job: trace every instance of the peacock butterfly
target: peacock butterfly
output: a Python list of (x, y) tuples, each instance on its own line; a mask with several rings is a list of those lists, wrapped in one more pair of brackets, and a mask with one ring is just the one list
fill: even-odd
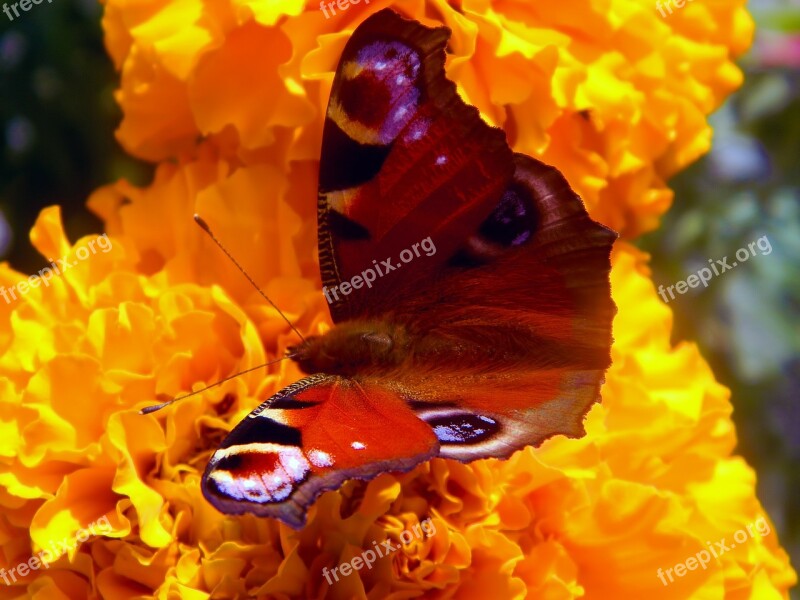
[(212, 457), (201, 482), (204, 495), (220, 512), (274, 517), (295, 528), (302, 527), (314, 498), (352, 478), (368, 480), (383, 472), (403, 472), (436, 456), (465, 461), (489, 457), (505, 458), (522, 447), (540, 444), (552, 435), (581, 436), (585, 414), (596, 400), (610, 362), (611, 322), (616, 309), (609, 294), (610, 251), (617, 234), (590, 219), (582, 203), (557, 169), (510, 150), (503, 131), (482, 122), (477, 109), (464, 103), (443, 71), (449, 28), (427, 28), (386, 8), (363, 21), (347, 42), (335, 74), (323, 132), (319, 175), (318, 224), (320, 270), (335, 327), (288, 350), (290, 355), (309, 376), (279, 391), (234, 428)]

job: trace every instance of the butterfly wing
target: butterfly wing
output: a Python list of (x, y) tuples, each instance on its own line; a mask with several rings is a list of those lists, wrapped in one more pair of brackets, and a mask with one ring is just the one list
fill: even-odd
[(338, 488), (346, 479), (369, 479), (384, 471), (406, 471), (438, 454), (438, 442), (430, 427), (417, 418), (404, 400), (386, 388), (328, 375), (316, 375), (304, 379), (282, 390), (256, 409), (234, 428), (211, 458), (202, 480), (202, 490), (206, 498), (223, 513), (236, 514), (247, 512), (279, 519), (295, 528), (301, 527), (305, 522), (306, 509), (323, 490)]
[[(331, 365), (350, 365), (348, 373), (313, 375), (277, 394), (236, 427), (214, 455), (202, 481), (205, 496), (223, 512), (269, 515), (299, 528), (314, 497), (350, 478), (369, 479), (384, 471), (404, 471), (436, 455), (466, 461), (488, 456), (505, 457), (525, 445), (536, 445), (556, 434), (580, 436), (584, 415), (596, 400), (610, 359), (611, 323), (615, 309), (609, 293), (610, 248), (617, 235), (590, 219), (582, 203), (556, 169), (509, 150), (502, 132), (483, 123), (476, 110), (461, 101), (443, 73), (447, 29), (430, 29), (383, 10), (361, 24), (345, 48), (334, 82), (325, 125), (320, 168), (319, 233), (321, 270), (337, 331), (369, 331), (372, 326), (398, 333), (390, 342), (392, 361), (361, 370), (351, 367), (365, 356), (327, 353)], [(413, 262), (401, 257), (427, 238), (431, 252), (414, 252)]]
[[(482, 456), (502, 456), (561, 432), (574, 437), (583, 433), (582, 421), (591, 404), (597, 400), (604, 373), (610, 363), (611, 323), (615, 310), (609, 286), (610, 251), (617, 234), (590, 219), (581, 201), (557, 170), (522, 154), (512, 155), (500, 130), (489, 127), (459, 97), (443, 71), (447, 29), (429, 29), (385, 9), (366, 20), (346, 44), (332, 89), (323, 138), (319, 194), (320, 260), (325, 287), (340, 291), (344, 282), (348, 295), (327, 292), (334, 320), (379, 319), (400, 323), (410, 339), (433, 350), (430, 356), (417, 349), (407, 368), (386, 373), (419, 412), (449, 436), (460, 430), (465, 437), (461, 442), (442, 440), (442, 455), (467, 460)], [(412, 263), (404, 260), (414, 243), (427, 238), (434, 253), (415, 253)], [(385, 263), (395, 268), (365, 285), (367, 270)], [(480, 440), (469, 434), (470, 427), (480, 429)]]
[(596, 400), (610, 362), (611, 326), (616, 309), (609, 292), (610, 251), (617, 234), (590, 219), (581, 201), (557, 170), (525, 155), (514, 155), (515, 174), (490, 215), (436, 274), (428, 276), (417, 288), (399, 298), (387, 318), (401, 323), (405, 335), (424, 350), (417, 350), (404, 368), (392, 373), (393, 381), (404, 389), (417, 415), (439, 431), (440, 455), (465, 461), (490, 456), (502, 458), (527, 445), (536, 446), (556, 433), (578, 438), (583, 432), (583, 418)]
[[(422, 275), (421, 270), (405, 267), (397, 255), (413, 243), (431, 237), (438, 253), (424, 258), (428, 272), (442, 264), (441, 256), (454, 253), (464, 238), (450, 233), (475, 230), (486, 217), (513, 173), (512, 156), (503, 132), (484, 123), (475, 108), (463, 103), (444, 71), (445, 48), (450, 32), (446, 27), (430, 29), (386, 9), (373, 15), (360, 25), (346, 44), (334, 79), (323, 132), (318, 201), (320, 268), (334, 322), (383, 311), (394, 303), (396, 289), (412, 288)], [(355, 277), (382, 279), (374, 284), (352, 283)]]
[[(443, 70), (447, 29), (429, 29), (385, 9), (366, 20), (346, 44), (334, 82), (324, 130), (320, 172), (319, 225), (321, 270), (334, 321), (379, 319), (401, 325), (408, 338), (432, 351), (414, 350), (405, 367), (384, 373), (383, 380), (398, 384), (421, 417), (432, 421), (452, 441), (442, 440), (441, 455), (466, 460), (484, 456), (506, 456), (524, 445), (535, 445), (557, 433), (580, 436), (584, 415), (599, 396), (599, 388), (610, 362), (611, 324), (615, 309), (609, 292), (610, 251), (617, 234), (590, 219), (583, 204), (557, 169), (520, 154), (512, 154), (501, 131), (490, 127), (459, 98)], [(433, 253), (416, 253), (407, 265), (402, 255), (427, 238)], [(394, 268), (366, 284), (368, 269), (383, 265)], [(480, 436), (470, 436), (470, 427), (480, 429)]]

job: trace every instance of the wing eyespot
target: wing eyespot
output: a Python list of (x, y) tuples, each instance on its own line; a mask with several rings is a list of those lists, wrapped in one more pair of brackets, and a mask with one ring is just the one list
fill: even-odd
[(489, 416), (475, 413), (456, 408), (450, 409), (435, 408), (420, 411), (417, 416), (428, 424), (432, 429), (442, 447), (449, 445), (460, 445), (458, 446), (480, 444), (492, 439), (500, 433), (502, 427), (498, 420)]
[(540, 218), (530, 192), (521, 182), (513, 181), (506, 190), (490, 214), (483, 222), (476, 233), (469, 237), (466, 243), (449, 261), (450, 266), (465, 268), (475, 267), (495, 261), (507, 253), (532, 241), (540, 224)]
[(524, 245), (532, 239), (538, 227), (539, 218), (529, 191), (516, 182), (510, 185), (493, 211), (482, 224), (478, 233), (486, 243), (506, 248)]

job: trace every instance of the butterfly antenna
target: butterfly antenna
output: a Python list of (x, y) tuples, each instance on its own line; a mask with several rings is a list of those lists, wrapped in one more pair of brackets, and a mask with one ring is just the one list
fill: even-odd
[(140, 410), (138, 414), (145, 415), (155, 412), (176, 402), (203, 392), (209, 389), (217, 386), (239, 376), (253, 371), (276, 363), (295, 356), (294, 354), (290, 354), (281, 358), (250, 368), (227, 377), (220, 380), (199, 390), (177, 397), (171, 399), (163, 403), (156, 405), (146, 407)]
[(207, 223), (196, 213), (193, 218), (197, 224), (201, 227), (236, 266), (258, 292), (281, 316), (302, 341), (306, 341), (304, 337), (284, 314), (266, 294), (260, 289), (256, 283), (212, 232)]

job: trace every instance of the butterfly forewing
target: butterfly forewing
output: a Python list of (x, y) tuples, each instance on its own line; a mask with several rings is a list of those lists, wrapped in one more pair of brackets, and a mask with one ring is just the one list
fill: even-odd
[[(445, 47), (450, 34), (447, 28), (429, 29), (385, 9), (366, 20), (354, 33), (344, 49), (332, 88), (323, 134), (319, 190), (319, 230), (320, 264), (324, 286), (331, 289), (331, 314), (336, 322), (385, 311), (396, 301), (396, 290), (413, 287), (457, 249), (464, 232), (473, 230), (486, 218), (513, 171), (510, 151), (503, 132), (484, 123), (476, 109), (463, 102), (444, 72)], [(411, 267), (399, 260), (400, 252), (429, 237), (437, 251)], [(341, 284), (363, 274), (370, 268), (381, 281), (342, 291)]]

